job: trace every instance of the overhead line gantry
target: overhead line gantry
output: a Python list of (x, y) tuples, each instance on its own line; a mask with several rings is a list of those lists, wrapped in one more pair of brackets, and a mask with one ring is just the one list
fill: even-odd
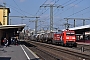
[(50, 31), (53, 31), (53, 7), (55, 7), (59, 8), (59, 7), (63, 8), (63, 6), (61, 5), (49, 4), (44, 4), (39, 7), (50, 7)]
[(31, 16), (33, 17), (27, 16), (3, 16), (6, 17), (13, 17), (24, 18), (39, 18), (41, 17), (37, 17)]
[[(39, 17), (35, 16), (37, 17), (31, 16), (33, 17), (27, 16), (3, 16), (6, 17), (13, 17), (24, 18), (36, 18), (35, 23), (35, 34), (37, 34), (37, 24), (38, 18), (41, 18)], [(11, 23), (10, 22), (10, 24), (11, 24)]]
[(90, 20), (89, 18), (63, 18), (67, 20), (67, 22), (68, 24), (68, 20), (74, 20), (74, 28), (76, 25), (75, 21), (78, 20), (83, 20), (83, 25), (85, 25), (85, 20)]

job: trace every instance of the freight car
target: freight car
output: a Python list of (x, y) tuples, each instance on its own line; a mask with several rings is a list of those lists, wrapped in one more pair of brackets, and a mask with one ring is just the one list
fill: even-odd
[(52, 43), (53, 37), (54, 32), (48, 32), (50, 33), (46, 33), (37, 35), (37, 41), (48, 43)]
[(29, 37), (30, 40), (35, 41), (37, 40), (37, 35), (33, 35)]

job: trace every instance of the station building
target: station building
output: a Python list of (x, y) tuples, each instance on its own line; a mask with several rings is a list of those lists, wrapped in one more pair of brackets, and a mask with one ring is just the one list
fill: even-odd
[(27, 25), (25, 24), (13, 25), (9, 25), (9, 19), (10, 9), (1, 5), (0, 6), (0, 46), (3, 38), (7, 38), (9, 41), (11, 38), (12, 37), (18, 37), (19, 36), (19, 32), (23, 30), (22, 29)]
[(76, 38), (77, 42), (79, 42), (90, 43), (90, 24), (88, 25), (80, 26), (72, 28), (69, 28), (69, 30), (74, 30), (76, 34)]

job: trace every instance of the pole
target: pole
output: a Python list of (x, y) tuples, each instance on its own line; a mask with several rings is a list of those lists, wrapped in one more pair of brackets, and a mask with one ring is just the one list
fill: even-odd
[(83, 27), (85, 24), (85, 20), (83, 20)]
[(50, 31), (53, 31), (53, 5), (50, 5)]
[(59, 7), (63, 8), (64, 7), (60, 5), (50, 4), (44, 4), (41, 6), (39, 7), (50, 7), (50, 31), (53, 31), (53, 7), (55, 7), (59, 8)]
[(84, 46), (81, 47), (81, 52), (84, 52)]
[(35, 34), (37, 34), (37, 25), (38, 19), (36, 17), (35, 24)]
[(75, 22), (75, 18), (74, 21), (74, 28), (76, 26)]
[(10, 20), (10, 26), (11, 24), (11, 18)]
[(67, 25), (68, 23), (68, 18), (67, 20)]

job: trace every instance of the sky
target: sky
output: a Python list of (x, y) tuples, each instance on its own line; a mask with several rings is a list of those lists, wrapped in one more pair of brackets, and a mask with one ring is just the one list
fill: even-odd
[[(38, 29), (38, 30), (43, 29), (41, 28), (48, 29), (46, 28), (50, 29), (50, 7), (48, 7), (52, 4), (56, 7), (53, 7), (53, 27), (56, 28), (61, 29), (65, 29), (65, 25), (64, 24), (66, 23), (66, 19), (63, 18), (86, 18), (90, 19), (90, 0), (0, 0), (0, 4), (3, 5), (3, 3), (6, 3), (6, 7), (9, 7), (10, 9), (10, 16), (21, 16), (36, 17), (41, 17), (39, 18), (38, 19), (38, 24), (37, 22), (38, 26), (37, 25)], [(11, 20), (11, 24), (26, 24), (26, 25), (25, 29), (29, 28), (30, 29), (35, 29), (35, 22), (36, 18), (28, 18), (14, 17), (10, 17), (9, 20)], [(81, 20), (76, 20), (76, 26), (80, 26), (83, 25), (83, 21)], [(73, 27), (74, 24), (73, 19), (68, 21), (70, 25), (70, 27)], [(85, 23), (86, 25), (90, 24), (90, 21), (88, 20), (86, 20)], [(58, 9), (57, 6), (60, 6)], [(50, 5), (47, 5), (48, 4)], [(41, 6), (43, 7), (40, 7)], [(45, 6), (47, 7), (44, 7)], [(64, 8), (61, 8), (62, 7)]]

